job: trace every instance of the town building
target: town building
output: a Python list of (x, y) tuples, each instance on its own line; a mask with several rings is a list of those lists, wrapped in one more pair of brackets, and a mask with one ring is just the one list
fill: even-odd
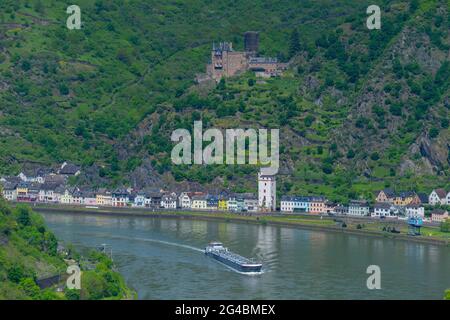
[(434, 206), (435, 205), (443, 205), (447, 204), (447, 193), (445, 190), (445, 189), (440, 188), (432, 191), (429, 196), (429, 204)]
[(28, 201), (33, 202), (37, 202), (39, 201), (39, 197), (40, 185), (37, 183), (30, 183), (28, 187)]
[(94, 192), (86, 190), (85, 189), (82, 193), (83, 199), (83, 204), (89, 206), (97, 206), (96, 195)]
[(428, 195), (425, 193), (419, 193), (417, 194), (420, 200), (420, 204), (428, 204), (429, 200)]
[(72, 204), (79, 205), (83, 205), (84, 203), (84, 196), (82, 191), (80, 190), (75, 190), (72, 194)]
[(219, 195), (218, 204), (218, 210), (228, 210), (228, 196), (226, 195)]
[(389, 203), (393, 204), (394, 202), (395, 197), (395, 193), (392, 189), (388, 188), (385, 189), (380, 191), (379, 191), (376, 196), (376, 202), (381, 203)]
[(409, 204), (420, 204), (421, 202), (420, 198), (415, 192), (411, 191), (402, 191), (398, 193), (394, 192), (391, 188), (386, 188), (386, 189), (379, 191), (376, 196), (376, 202), (381, 203), (389, 203), (398, 206), (405, 206)]
[(325, 205), (324, 209), (325, 211), (323, 212), (330, 214), (335, 212), (335, 207), (336, 209), (337, 204), (331, 201), (325, 201)]
[(309, 212), (310, 203), (310, 199), (309, 197), (301, 196), (282, 196), (281, 202), (280, 205), (280, 210), (283, 212)]
[(44, 183), (44, 177), (40, 175), (26, 175), (25, 173), (21, 172), (18, 176), (21, 180), (25, 182), (36, 183)]
[(207, 210), (207, 196), (205, 195), (196, 195), (192, 197), (192, 202), (191, 209), (196, 210)]
[(72, 193), (76, 190), (73, 188), (66, 188), (60, 198), (60, 202), (63, 204), (72, 204), (73, 202), (73, 198)]
[(281, 197), (280, 204), (280, 208), (281, 212), (293, 212), (294, 210), (294, 201), (295, 197), (291, 196), (287, 196), (285, 195)]
[(334, 213), (336, 213), (338, 215), (347, 215), (348, 213), (348, 207), (346, 206), (341, 205), (337, 205), (335, 208)]
[(254, 212), (258, 211), (258, 198), (255, 194), (251, 193), (247, 193), (243, 195), (244, 201), (244, 207), (246, 211), (250, 212)]
[(183, 209), (186, 209), (191, 208), (191, 197), (189, 192), (183, 192), (179, 195), (178, 199), (179, 203), (179, 207)]
[(165, 209), (176, 209), (177, 207), (177, 199), (176, 194), (170, 194), (168, 195), (163, 195), (161, 199), (161, 207)]
[(2, 193), (4, 198), (9, 201), (16, 201), (17, 199), (17, 193), (16, 186), (17, 188), (17, 183), (5, 182), (3, 182), (2, 187)]
[(25, 182), (21, 182), (17, 185), (16, 189), (17, 197), (17, 201), (29, 201), (29, 196), (28, 191), (30, 183)]
[(227, 210), (230, 211), (234, 211), (234, 212), (238, 211), (238, 205), (237, 200), (235, 195), (231, 195), (228, 197), (227, 204)]
[(449, 218), (449, 213), (447, 210), (439, 209), (434, 209), (431, 213), (431, 219), (433, 222), (437, 222), (439, 223)]
[(195, 196), (199, 196), (206, 195), (202, 192), (181, 192), (178, 198), (178, 207), (184, 209), (190, 209), (192, 206), (192, 197)]
[(149, 204), (151, 208), (156, 209), (161, 209), (162, 207), (161, 203), (162, 201), (162, 194), (159, 192), (150, 192), (148, 195), (148, 196), (150, 200)]
[(394, 201), (394, 205), (399, 206), (405, 206), (411, 204), (420, 204), (420, 199), (416, 193), (412, 191), (402, 191), (404, 192), (400, 192), (395, 196)]
[(396, 217), (396, 216), (393, 211), (392, 204), (388, 202), (378, 202), (376, 203), (375, 203), (373, 211), (371, 213), (371, 217), (380, 217), (378, 218), (385, 217)]
[(236, 211), (241, 212), (246, 211), (244, 199), (241, 195), (237, 195), (236, 198)]
[(368, 216), (370, 212), (370, 208), (366, 200), (351, 200), (349, 204), (348, 215), (355, 216)]
[(320, 196), (311, 196), (313, 197), (309, 197), (309, 208), (308, 212), (312, 214), (322, 214), (326, 212), (325, 208), (325, 204), (326, 200), (324, 197)]
[(405, 215), (410, 218), (415, 218), (417, 217), (424, 218), (425, 215), (424, 208), (422, 205), (414, 204), (410, 204), (405, 207)]
[(61, 198), (65, 191), (65, 189), (63, 185), (57, 185), (54, 190), (53, 195), (54, 195), (55, 203), (61, 203)]
[(210, 210), (216, 210), (218, 209), (219, 197), (215, 195), (207, 195), (207, 209)]
[(111, 192), (110, 192), (105, 189), (100, 189), (96, 194), (96, 202), (98, 206), (112, 206), (112, 196)]
[(129, 194), (127, 190), (123, 189), (118, 189), (113, 192), (112, 193), (112, 205), (115, 207), (126, 207), (129, 201)]
[(135, 195), (133, 205), (135, 207), (145, 207), (145, 200), (147, 196), (146, 195), (144, 192), (139, 192)]
[(40, 186), (39, 195), (39, 202), (50, 203), (54, 203), (58, 202), (59, 199), (56, 197), (55, 193), (56, 185), (51, 183), (44, 183)]
[(276, 211), (276, 177), (273, 175), (265, 175), (260, 172), (258, 175), (258, 202), (259, 208), (263, 211)]
[(72, 163), (66, 162), (64, 162), (58, 172), (60, 175), (71, 176), (77, 176), (81, 173), (80, 168), (80, 167)]

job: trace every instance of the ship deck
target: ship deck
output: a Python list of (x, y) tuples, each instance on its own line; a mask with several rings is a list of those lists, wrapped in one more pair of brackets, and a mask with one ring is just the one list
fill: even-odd
[(241, 265), (244, 264), (259, 264), (259, 263), (247, 258), (241, 256), (237, 254), (224, 249), (220, 250), (214, 250), (214, 252), (222, 257), (232, 261)]

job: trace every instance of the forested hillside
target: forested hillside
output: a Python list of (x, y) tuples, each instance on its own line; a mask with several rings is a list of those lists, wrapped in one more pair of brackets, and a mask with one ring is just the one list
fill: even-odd
[[(85, 299), (130, 299), (134, 297), (134, 293), (127, 287), (121, 275), (112, 270), (112, 261), (104, 255), (98, 252), (91, 252), (85, 257), (67, 247), (64, 252), (58, 252), (58, 242), (52, 232), (46, 227), (42, 217), (32, 212), (28, 207), (22, 206), (13, 209), (7, 205), (5, 200), (0, 196), (0, 300), (26, 300), (30, 299), (37, 300), (55, 300), (68, 299), (72, 300)], [(55, 289), (57, 285), (65, 287), (64, 278), (56, 285), (45, 288), (38, 287), (38, 280), (48, 278), (60, 274), (65, 274), (68, 266), (64, 259), (72, 259), (82, 267), (81, 282), (81, 290), (69, 289), (59, 292)]]
[[(370, 194), (374, 190), (388, 186), (423, 191), (436, 187), (449, 187), (450, 145), (449, 119), (450, 105), (450, 0), (396, 1), (377, 1), (382, 10), (382, 30), (368, 30), (366, 26), (366, 9), (374, 1), (332, 0), (235, 0), (213, 1), (79, 0), (83, 26), (81, 30), (67, 30), (66, 2), (58, 0), (3, 0), (0, 4), (0, 168), (2, 174), (17, 174), (22, 168), (54, 164), (68, 159), (83, 165), (83, 173), (77, 183), (93, 185), (173, 186), (179, 183), (194, 183), (239, 191), (255, 191), (257, 168), (249, 166), (179, 167), (170, 162), (170, 133), (177, 128), (192, 128), (194, 120), (203, 119), (204, 127), (233, 128), (280, 128), (281, 160), (280, 193), (322, 193), (336, 200)], [(260, 31), (260, 53), (291, 63), (282, 77), (261, 82), (250, 73), (224, 81), (211, 91), (195, 84), (195, 75), (205, 70), (213, 41), (232, 41), (236, 50), (243, 47), (242, 34), (250, 29)]]

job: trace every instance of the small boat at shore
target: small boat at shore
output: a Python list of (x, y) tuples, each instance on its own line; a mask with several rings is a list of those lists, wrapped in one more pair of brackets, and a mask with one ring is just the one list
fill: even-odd
[(255, 273), (261, 273), (262, 263), (256, 262), (250, 259), (241, 256), (228, 250), (228, 248), (225, 248), (221, 242), (211, 242), (205, 249), (205, 254), (233, 269), (239, 272), (248, 274)]

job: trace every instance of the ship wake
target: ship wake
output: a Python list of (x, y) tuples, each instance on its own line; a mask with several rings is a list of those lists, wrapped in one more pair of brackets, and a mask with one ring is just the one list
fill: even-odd
[(115, 236), (112, 237), (112, 238), (129, 240), (134, 241), (150, 242), (179, 247), (192, 250), (199, 252), (205, 252), (202, 249), (187, 245), (166, 241), (156, 239), (136, 237)]

